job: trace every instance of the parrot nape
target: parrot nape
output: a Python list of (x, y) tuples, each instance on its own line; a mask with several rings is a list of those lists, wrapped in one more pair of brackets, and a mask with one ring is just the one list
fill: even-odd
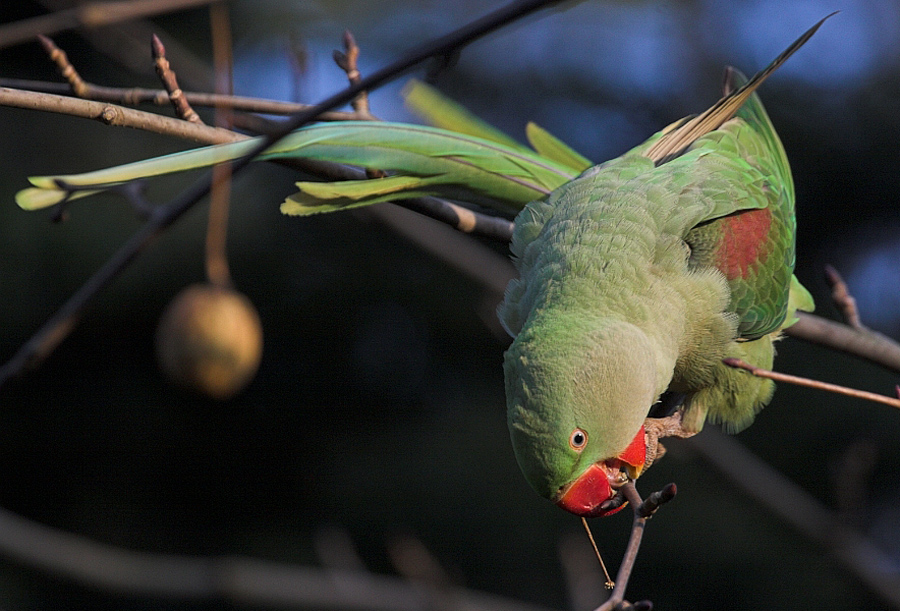
[[(736, 70), (727, 71), (724, 97), (700, 115), (677, 122), (624, 155), (596, 166), (532, 123), (526, 129), (532, 152), (419, 83), (406, 89), (407, 103), (439, 127), (367, 122), (321, 124), (297, 130), (261, 155), (260, 159), (311, 158), (389, 171), (388, 177), (338, 182), (302, 182), (281, 207), (286, 214), (311, 214), (424, 195), (437, 195), (486, 204), (502, 210), (518, 210), (511, 248), (520, 277), (510, 283), (497, 314), (514, 340), (504, 357), (509, 429), (517, 461), (534, 490), (583, 518), (609, 515), (624, 506), (617, 497), (621, 485), (638, 477), (663, 452), (659, 437), (694, 435), (708, 419), (733, 432), (743, 429), (772, 397), (773, 383), (725, 366), (721, 360), (734, 356), (759, 367), (771, 368), (775, 341), (800, 310), (812, 311), (812, 298), (793, 275), (795, 239), (794, 189), (785, 151), (754, 90), (812, 36), (827, 17), (808, 30), (765, 69), (747, 81)], [(255, 146), (256, 139), (189, 151), (84, 174), (30, 178), (33, 186), (16, 194), (21, 208), (36, 209), (66, 202), (139, 178), (207, 166), (240, 157)]]

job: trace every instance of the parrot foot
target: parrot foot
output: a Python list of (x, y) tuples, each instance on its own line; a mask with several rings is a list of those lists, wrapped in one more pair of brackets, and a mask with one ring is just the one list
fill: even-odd
[(683, 425), (683, 410), (679, 410), (671, 415), (664, 418), (647, 418), (644, 425), (645, 431), (646, 455), (644, 471), (665, 454), (666, 450), (659, 439), (669, 437), (688, 438), (695, 435), (697, 431), (687, 429)]

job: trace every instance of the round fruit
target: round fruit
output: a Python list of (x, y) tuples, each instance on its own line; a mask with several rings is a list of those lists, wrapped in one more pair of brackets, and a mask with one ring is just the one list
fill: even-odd
[(262, 356), (262, 327), (257, 311), (247, 297), (233, 290), (206, 284), (196, 284), (188, 287), (176, 296), (163, 313), (156, 334), (156, 350), (160, 367), (169, 379), (213, 398), (223, 400), (232, 397), (245, 387), (255, 375)]

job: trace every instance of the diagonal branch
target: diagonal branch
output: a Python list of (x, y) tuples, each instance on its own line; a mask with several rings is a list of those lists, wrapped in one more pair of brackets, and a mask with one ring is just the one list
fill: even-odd
[(778, 471), (764, 462), (733, 438), (713, 430), (705, 430), (702, 434), (689, 439), (685, 443), (737, 487), (770, 512), (831, 554), (839, 563), (885, 602), (896, 608), (900, 608), (900, 571), (895, 560), (891, 558), (870, 540), (840, 520), (837, 514), (823, 506), (813, 497)]
[(195, 124), (165, 116), (132, 109), (104, 102), (99, 102), (46, 93), (40, 93), (0, 87), (0, 105), (35, 110), (64, 114), (97, 120), (107, 125), (134, 128), (184, 139), (205, 144), (221, 144), (248, 138), (229, 130)]
[[(418, 585), (396, 577), (373, 574), (363, 570), (343, 569), (320, 569), (238, 556), (206, 557), (136, 551), (103, 543), (41, 524), (0, 508), (0, 557), (91, 587), (98, 587), (123, 594), (195, 601), (226, 602), (239, 606), (293, 607), (339, 611), (421, 611), (421, 591)], [(448, 586), (448, 595), (463, 608), (473, 611), (551, 611), (543, 607), (461, 587)]]
[[(9, 379), (46, 358), (67, 335), (88, 303), (121, 273), (155, 237), (175, 222), (209, 192), (213, 186), (212, 171), (207, 171), (204, 176), (168, 203), (155, 209), (146, 223), (83, 285), (41, 327), (0, 369), (0, 388)], [(319, 114), (351, 101), (364, 91), (370, 91), (398, 77), (424, 61), (436, 56), (445, 56), (503, 26), (560, 0), (518, 0), (429, 43), (416, 48), (391, 64), (367, 76), (308, 110), (297, 114), (277, 132), (261, 139), (260, 143), (244, 157), (231, 162), (230, 176), (242, 171), (255, 157), (294, 130), (316, 119)]]
[(91, 28), (105, 26), (115, 23), (208, 4), (215, 0), (122, 0), (111, 2), (87, 2), (75, 8), (59, 11), (45, 15), (0, 26), (0, 48), (11, 46), (32, 40), (39, 35), (49, 35), (65, 30), (81, 27)]
[(867, 329), (856, 329), (848, 325), (803, 312), (797, 312), (799, 321), (783, 331), (787, 335), (858, 357), (896, 372), (900, 373), (900, 344), (883, 334)]

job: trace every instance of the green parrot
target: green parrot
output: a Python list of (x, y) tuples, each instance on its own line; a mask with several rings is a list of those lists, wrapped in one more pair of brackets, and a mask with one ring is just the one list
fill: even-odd
[[(701, 115), (679, 121), (620, 157), (596, 166), (535, 125), (529, 124), (527, 134), (534, 150), (524, 147), (418, 83), (407, 91), (407, 102), (439, 127), (363, 122), (316, 125), (296, 131), (263, 154), (262, 159), (305, 157), (391, 171), (386, 178), (331, 183), (302, 182), (281, 208), (287, 214), (310, 214), (423, 195), (439, 195), (518, 211), (511, 248), (520, 275), (508, 288), (498, 316), (514, 340), (504, 356), (509, 431), (517, 460), (530, 486), (568, 511), (584, 517), (606, 516), (622, 508), (620, 486), (639, 477), (662, 452), (659, 437), (694, 435), (708, 419), (733, 432), (743, 429), (772, 397), (773, 383), (723, 365), (723, 358), (736, 357), (760, 367), (771, 368), (778, 334), (796, 320), (794, 311), (814, 308), (810, 295), (793, 276), (795, 239), (794, 188), (784, 149), (754, 90), (816, 32), (824, 18), (749, 81), (732, 69), (727, 73), (724, 97)], [(253, 140), (190, 151), (80, 175), (30, 178), (34, 186), (16, 195), (20, 207), (35, 209), (79, 198), (136, 178), (206, 166), (241, 156), (256, 144)]]

